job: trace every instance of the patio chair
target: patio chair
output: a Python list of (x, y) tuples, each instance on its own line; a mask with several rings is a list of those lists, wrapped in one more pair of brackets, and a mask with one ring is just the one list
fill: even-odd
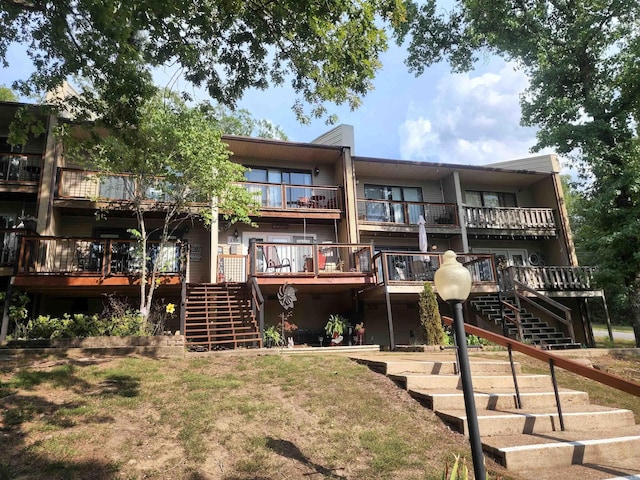
[(264, 249), (264, 255), (266, 263), (266, 269), (273, 269), (273, 271), (280, 271), (284, 268), (288, 268), (291, 273), (291, 265), (290, 260), (286, 258), (281, 259), (280, 260), (276, 245), (267, 245)]

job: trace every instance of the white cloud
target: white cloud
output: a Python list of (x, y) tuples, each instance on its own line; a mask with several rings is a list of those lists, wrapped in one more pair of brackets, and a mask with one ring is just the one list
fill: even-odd
[(525, 89), (528, 83), (525, 74), (516, 70), (512, 64), (500, 62), (495, 71), (479, 74), (448, 74), (440, 80), (435, 89), (436, 94), (429, 103), (409, 105), (405, 119), (399, 128), (401, 158), (417, 160), (425, 159), (449, 163), (483, 164), (528, 156), (530, 147), (535, 143), (535, 129), (520, 127), (520, 115), (519, 96)]

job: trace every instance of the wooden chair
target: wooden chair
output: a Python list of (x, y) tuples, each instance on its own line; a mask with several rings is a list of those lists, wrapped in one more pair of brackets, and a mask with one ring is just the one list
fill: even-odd
[(279, 256), (276, 245), (268, 245), (264, 247), (264, 255), (266, 263), (266, 269), (273, 269), (273, 271), (280, 271), (284, 268), (288, 268), (291, 273), (291, 265), (290, 260), (286, 258), (280, 259)]

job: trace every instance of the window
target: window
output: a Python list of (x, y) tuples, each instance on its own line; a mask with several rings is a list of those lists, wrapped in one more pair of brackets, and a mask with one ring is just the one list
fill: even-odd
[(412, 203), (407, 204), (408, 219), (405, 218), (404, 202), (422, 202), (422, 191), (420, 187), (409, 187), (374, 185), (366, 184), (364, 188), (365, 192), (365, 199), (370, 200), (380, 200), (373, 202), (366, 202), (366, 220), (371, 221), (397, 223), (404, 223), (417, 224), (420, 215), (424, 215), (424, 206)]
[[(284, 169), (268, 167), (255, 167), (247, 166), (251, 170), (244, 173), (245, 177), (247, 181), (252, 182), (273, 184), (273, 186), (267, 185), (249, 187), (249, 192), (261, 192), (262, 207), (282, 207), (282, 184), (291, 185), (312, 185), (312, 171), (302, 170)], [(311, 189), (307, 188), (294, 188), (286, 188), (286, 201), (288, 205), (297, 204), (299, 198), (309, 198), (311, 195)]]
[(466, 202), (467, 206), (484, 207), (517, 207), (516, 197), (515, 193), (501, 192), (468, 191), (467, 191), (465, 192)]

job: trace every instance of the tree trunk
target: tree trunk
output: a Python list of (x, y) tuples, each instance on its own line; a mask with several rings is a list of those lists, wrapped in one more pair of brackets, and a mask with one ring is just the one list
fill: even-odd
[(631, 319), (635, 336), (636, 347), (640, 347), (640, 272), (638, 272), (631, 290), (629, 294), (629, 300), (632, 317)]

